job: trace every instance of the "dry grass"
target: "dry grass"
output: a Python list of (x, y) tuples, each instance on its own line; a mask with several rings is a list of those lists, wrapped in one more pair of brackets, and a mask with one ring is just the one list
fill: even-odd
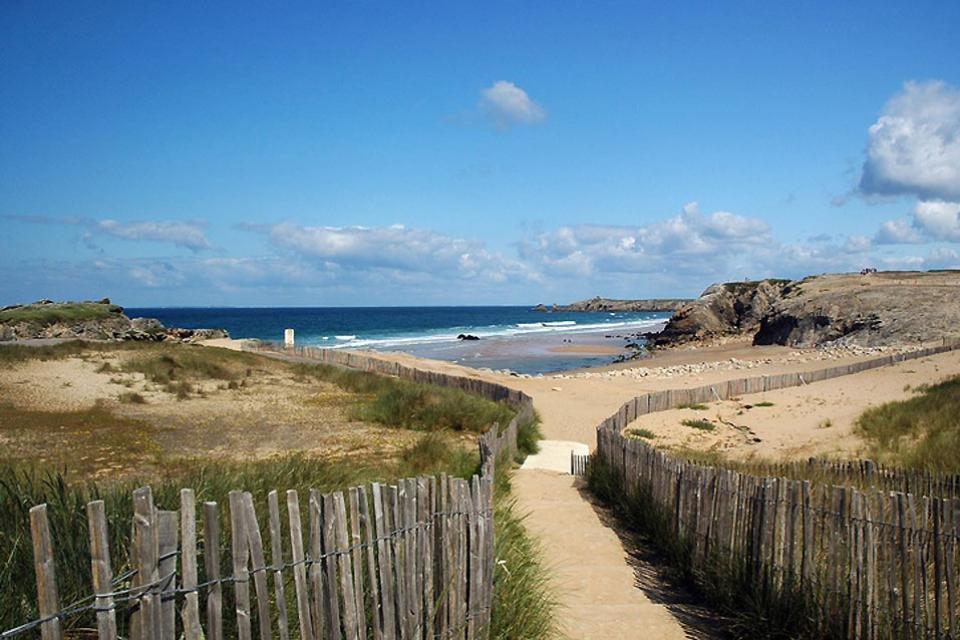
[(944, 380), (934, 385), (924, 385), (917, 387), (918, 395), (905, 401), (889, 402), (864, 412), (857, 421), (857, 431), (868, 443), (870, 455), (881, 462), (891, 463), (913, 468), (954, 474), (960, 472), (960, 418), (960, 377)]

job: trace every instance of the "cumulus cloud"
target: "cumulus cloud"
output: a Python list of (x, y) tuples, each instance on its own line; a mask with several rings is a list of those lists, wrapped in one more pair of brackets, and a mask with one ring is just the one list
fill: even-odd
[(884, 222), (874, 237), (874, 242), (878, 244), (917, 244), (922, 243), (925, 241), (908, 219), (899, 219)]
[(914, 218), (914, 225), (932, 239), (945, 241), (956, 242), (960, 241), (960, 203), (937, 200), (935, 201), (921, 201), (916, 204), (913, 214)]
[(873, 239), (879, 244), (921, 244), (929, 242), (960, 242), (960, 203), (940, 200), (921, 200), (916, 203), (909, 219), (901, 219), (884, 222)]
[(764, 221), (724, 211), (703, 215), (696, 202), (690, 202), (678, 215), (646, 225), (635, 226), (613, 225), (586, 225), (564, 226), (521, 243), (521, 257), (537, 262), (554, 273), (588, 275), (599, 272), (616, 273), (652, 273), (666, 270), (713, 271), (727, 261), (737, 262), (747, 247), (762, 247), (771, 243), (770, 228)]
[(868, 195), (889, 195), (910, 194), (925, 199), (960, 200), (960, 91), (941, 81), (907, 82), (901, 91), (888, 102), (881, 116), (869, 129), (867, 155), (860, 181), (860, 191)]
[(481, 94), (480, 109), (493, 123), (498, 129), (506, 129), (515, 124), (535, 124), (542, 121), (546, 118), (546, 110), (530, 98), (526, 91), (509, 81), (499, 80), (483, 90)]

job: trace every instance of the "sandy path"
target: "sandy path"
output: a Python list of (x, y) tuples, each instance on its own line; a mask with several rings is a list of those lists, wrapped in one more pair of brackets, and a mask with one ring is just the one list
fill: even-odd
[(513, 486), (521, 511), (528, 514), (525, 521), (528, 530), (540, 539), (556, 586), (562, 610), (561, 631), (574, 640), (633, 638), (642, 630), (644, 640), (677, 639), (687, 637), (683, 626), (666, 605), (652, 602), (637, 585), (637, 577), (628, 560), (628, 553), (616, 533), (602, 522), (598, 512), (575, 487), (575, 477), (546, 470), (522, 469), (514, 473)]

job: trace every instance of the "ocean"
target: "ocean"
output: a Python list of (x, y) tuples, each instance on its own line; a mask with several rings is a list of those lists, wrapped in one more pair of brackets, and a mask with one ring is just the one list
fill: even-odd
[[(225, 328), (232, 337), (280, 341), (285, 328), (294, 328), (297, 343), (335, 348), (355, 348), (399, 351), (481, 367), (535, 374), (606, 364), (612, 361), (628, 342), (637, 342), (635, 334), (660, 329), (670, 314), (658, 312), (537, 312), (528, 307), (488, 306), (482, 307), (240, 308), (126, 308), (128, 317), (154, 317), (167, 326), (190, 328)], [(458, 334), (478, 336), (478, 341), (459, 341)]]

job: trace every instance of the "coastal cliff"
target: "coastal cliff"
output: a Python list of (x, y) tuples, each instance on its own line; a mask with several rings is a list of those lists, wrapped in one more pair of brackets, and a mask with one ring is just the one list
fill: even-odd
[(671, 346), (732, 336), (748, 337), (757, 345), (776, 344), (801, 347), (841, 344), (868, 347), (900, 345), (960, 337), (960, 271), (898, 272), (858, 274), (826, 274), (795, 281), (767, 280), (712, 285), (697, 299), (681, 307), (669, 321), (662, 332), (651, 337), (652, 346)]
[(125, 315), (122, 307), (112, 304), (108, 298), (97, 301), (67, 302), (54, 302), (46, 299), (29, 304), (7, 306), (0, 309), (0, 341), (40, 339), (56, 339), (162, 341), (196, 342), (202, 340), (230, 337), (225, 329), (186, 329), (165, 327), (157, 320), (149, 318), (130, 318)]
[(587, 300), (580, 301), (565, 305), (553, 305), (549, 307), (542, 304), (533, 307), (535, 311), (588, 312), (627, 312), (650, 311), (675, 311), (691, 301), (687, 299), (643, 299), (627, 300), (603, 298), (598, 296)]

